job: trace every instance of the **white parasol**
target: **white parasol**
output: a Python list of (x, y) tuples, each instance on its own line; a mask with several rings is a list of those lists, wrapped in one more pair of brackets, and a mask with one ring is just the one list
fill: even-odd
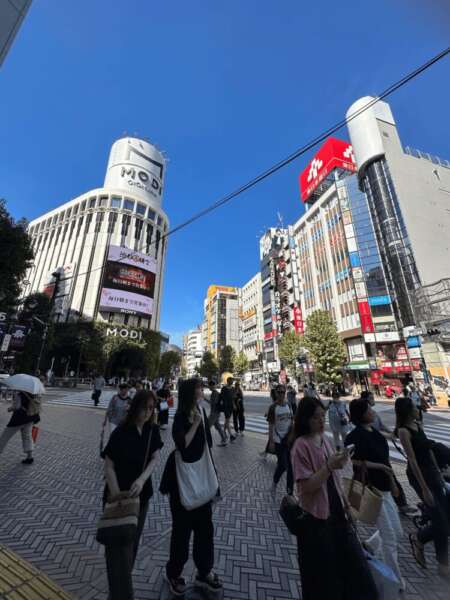
[(21, 391), (26, 392), (33, 395), (38, 395), (45, 394), (45, 389), (41, 381), (36, 377), (25, 374), (16, 374), (4, 380), (4, 384), (13, 390)]

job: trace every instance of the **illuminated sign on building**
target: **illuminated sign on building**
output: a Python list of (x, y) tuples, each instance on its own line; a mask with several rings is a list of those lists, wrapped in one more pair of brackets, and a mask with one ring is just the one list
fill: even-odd
[(346, 170), (352, 172), (356, 172), (356, 165), (351, 144), (345, 141), (330, 137), (322, 146), (303, 172), (299, 176), (300, 189), (302, 202), (306, 202), (317, 188), (333, 169), (337, 168)]

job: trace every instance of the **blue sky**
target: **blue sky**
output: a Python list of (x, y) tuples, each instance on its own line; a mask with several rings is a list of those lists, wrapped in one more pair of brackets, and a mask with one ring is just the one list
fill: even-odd
[[(231, 0), (225, 3), (206, 0), (127, 1), (111, 0), (34, 0), (31, 10), (0, 73), (0, 197), (6, 197), (11, 213), (30, 219), (102, 183), (111, 142), (125, 132), (147, 136), (165, 150), (170, 160), (166, 178), (164, 205), (172, 227), (260, 172), (342, 118), (350, 104), (360, 96), (377, 93), (449, 44), (450, 12), (444, 1), (393, 0), (306, 3), (299, 0)], [(311, 157), (311, 152), (240, 198), (170, 238), (161, 325), (179, 344), (182, 333), (201, 321), (203, 300), (208, 284), (241, 285), (258, 271), (258, 238), (262, 230), (276, 222), (278, 211), (289, 224), (303, 213), (296, 178)], [(404, 143), (450, 159), (450, 59), (446, 59), (389, 99)]]

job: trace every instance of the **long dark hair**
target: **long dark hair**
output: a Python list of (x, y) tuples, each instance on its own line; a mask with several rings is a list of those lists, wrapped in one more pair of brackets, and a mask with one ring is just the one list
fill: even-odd
[(301, 399), (297, 407), (294, 421), (294, 425), (292, 430), (290, 439), (291, 445), (299, 437), (309, 435), (311, 431), (309, 422), (318, 408), (325, 410), (325, 407), (319, 399), (312, 397), (306, 396)]
[(183, 381), (182, 382), (179, 389), (178, 400), (178, 405), (177, 412), (180, 412), (189, 418), (191, 417), (196, 405), (196, 389), (201, 383), (198, 378), (191, 378)]
[(409, 397), (403, 397), (399, 396), (395, 402), (395, 407), (396, 421), (395, 434), (398, 435), (398, 429), (405, 427), (406, 424), (410, 419), (413, 408), (414, 407), (412, 399)]
[[(131, 401), (130, 405), (125, 418), (122, 424), (124, 426), (134, 425), (139, 415), (144, 409), (149, 402), (149, 401), (153, 401), (154, 410), (156, 405), (156, 397), (153, 391), (149, 390), (139, 390), (135, 395)], [(155, 418), (155, 410), (149, 422), (153, 423)]]

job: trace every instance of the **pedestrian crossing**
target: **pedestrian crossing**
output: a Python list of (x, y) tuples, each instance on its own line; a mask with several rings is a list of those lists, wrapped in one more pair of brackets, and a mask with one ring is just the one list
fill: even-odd
[[(85, 408), (92, 408), (96, 410), (106, 409), (111, 398), (115, 392), (108, 390), (102, 394), (98, 407), (94, 407), (94, 402), (91, 398), (92, 391), (89, 390), (84, 392), (55, 390), (51, 389), (45, 398), (43, 402), (53, 405), (77, 406)], [(425, 422), (425, 431), (430, 438), (436, 441), (448, 445), (450, 438), (450, 420), (446, 413), (432, 413), (437, 416), (443, 416), (447, 420), (439, 422), (435, 421), (428, 423)], [(261, 415), (250, 415), (246, 417), (246, 431), (267, 436), (268, 432), (268, 424), (266, 418)], [(392, 442), (389, 442), (391, 459), (406, 463), (406, 460), (402, 453), (396, 448)], [(175, 408), (169, 408), (169, 415), (172, 419), (175, 413)], [(333, 437), (327, 425), (326, 436)], [(399, 441), (396, 446), (401, 447)]]

